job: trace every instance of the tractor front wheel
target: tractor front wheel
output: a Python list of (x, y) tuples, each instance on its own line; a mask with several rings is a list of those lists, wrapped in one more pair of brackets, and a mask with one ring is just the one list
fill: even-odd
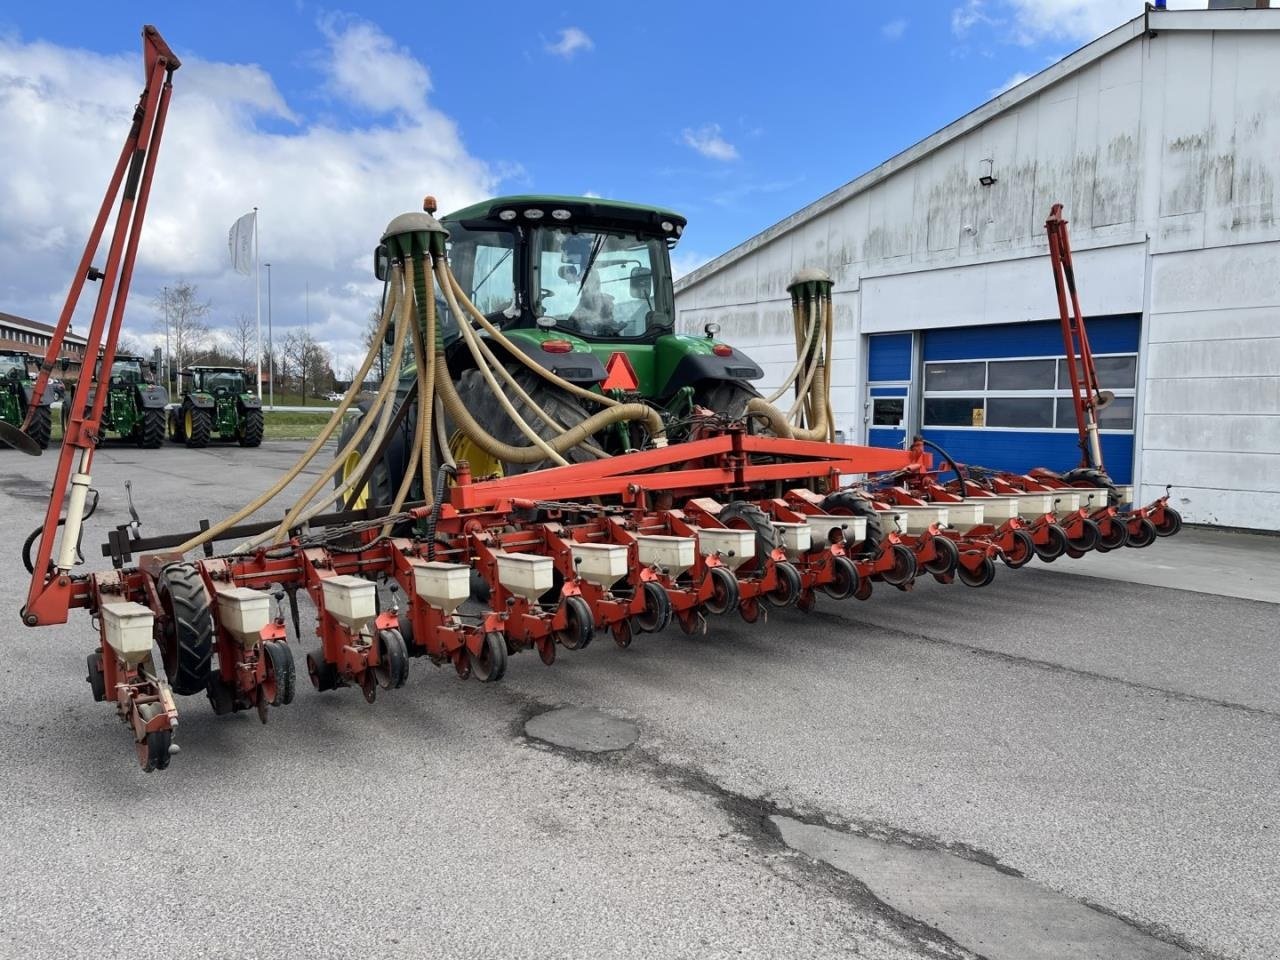
[(264, 415), (262, 409), (250, 409), (245, 411), (240, 423), (237, 438), (239, 445), (243, 447), (257, 447), (261, 444), (264, 433)]
[(162, 445), (165, 434), (165, 414), (163, 409), (144, 409), (143, 414), (139, 439), (139, 446), (146, 449), (153, 449), (158, 448)]
[(186, 444), (190, 448), (203, 448), (208, 444), (212, 431), (212, 419), (208, 411), (191, 405), (187, 405), (179, 414), (182, 430)]
[(52, 431), (52, 415), (50, 406), (40, 406), (31, 411), (30, 420), (24, 432), (42, 449), (47, 449), (49, 445)]

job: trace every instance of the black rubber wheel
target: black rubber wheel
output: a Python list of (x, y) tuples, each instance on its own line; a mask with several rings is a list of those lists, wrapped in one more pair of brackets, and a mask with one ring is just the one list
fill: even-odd
[(994, 580), (996, 573), (995, 563), (988, 557), (983, 556), (981, 560), (979, 567), (976, 571), (971, 571), (962, 563), (957, 567), (956, 576), (964, 585), (975, 588), (987, 586)]
[(643, 612), (632, 617), (633, 629), (645, 633), (656, 633), (662, 631), (669, 625), (672, 614), (672, 608), (669, 596), (660, 584), (653, 581), (645, 581), (642, 588), (645, 603)]
[(1068, 547), (1068, 539), (1064, 530), (1056, 524), (1048, 524), (1047, 530), (1046, 544), (1035, 544), (1034, 548), (1038, 558), (1044, 562), (1048, 563), (1052, 562), (1065, 553)]
[(905, 544), (895, 543), (892, 547), (892, 554), (894, 561), (894, 567), (889, 571), (880, 575), (882, 580), (892, 586), (899, 587), (905, 586), (913, 581), (917, 575), (918, 571), (914, 553)]
[(1061, 479), (1070, 484), (1087, 483), (1093, 487), (1104, 488), (1108, 491), (1108, 506), (1120, 506), (1120, 493), (1110, 477), (1105, 472), (1091, 468), (1075, 468), (1061, 475)]
[(934, 546), (937, 556), (923, 564), (925, 571), (936, 576), (949, 576), (954, 573), (959, 560), (959, 551), (957, 545), (947, 536), (933, 536), (930, 541)]
[(737, 579), (730, 570), (722, 566), (708, 567), (708, 574), (711, 579), (713, 591), (712, 596), (704, 605), (705, 609), (709, 612), (716, 615), (724, 615), (734, 612), (737, 608), (740, 601), (740, 589)]
[(307, 654), (307, 662), (308, 674), (314, 688), (320, 692), (336, 689), (340, 684), (340, 680), (336, 666), (327, 662), (324, 658), (322, 649), (318, 648)]
[(496, 682), (502, 679), (507, 668), (508, 656), (504, 637), (501, 633), (491, 632), (484, 635), (480, 654), (469, 654), (473, 677), (482, 682)]
[(35, 407), (30, 414), (30, 420), (24, 432), (42, 449), (48, 449), (52, 432), (52, 411), (48, 405)]
[(765, 595), (770, 604), (777, 607), (785, 607), (795, 604), (800, 597), (803, 588), (800, 574), (790, 562), (781, 561), (775, 564), (775, 570), (778, 582), (776, 587)]
[(372, 669), (379, 686), (383, 689), (398, 689), (404, 685), (408, 674), (408, 655), (402, 636), (397, 629), (386, 629), (378, 631), (377, 638), (379, 664)]
[(1075, 538), (1068, 538), (1069, 549), (1083, 552), (1087, 552), (1096, 548), (1100, 540), (1101, 534), (1097, 523), (1087, 518), (1082, 521), (1081, 534)]
[(870, 500), (852, 491), (844, 490), (827, 495), (822, 502), (820, 508), (824, 513), (835, 515), (862, 516), (866, 518), (866, 537), (862, 544), (850, 544), (858, 548), (863, 555), (874, 555), (885, 536), (885, 526)]
[(213, 712), (219, 716), (233, 713), (235, 709), (234, 689), (221, 676), (220, 671), (211, 670), (206, 687), (206, 694)]
[(845, 556), (837, 556), (832, 559), (832, 580), (823, 586), (824, 592), (830, 597), (837, 600), (846, 599), (854, 594), (860, 586), (861, 578), (855, 564)]
[(1133, 530), (1129, 530), (1129, 538), (1126, 545), (1133, 548), (1140, 549), (1150, 546), (1158, 536), (1155, 525), (1147, 518), (1140, 516), (1136, 525), (1138, 529), (1137, 534)]
[(87, 674), (86, 679), (90, 686), (93, 698), (97, 702), (103, 702), (106, 697), (105, 680), (103, 671), (101, 667), (101, 651), (95, 650), (87, 655)]
[(1036, 554), (1036, 546), (1032, 537), (1028, 532), (1022, 529), (1017, 529), (1012, 531), (1014, 546), (1002, 553), (1002, 561), (1011, 569), (1016, 569), (1026, 565)]
[(209, 598), (202, 579), (195, 566), (189, 563), (177, 563), (164, 568), (158, 579), (157, 588), (164, 617), (157, 619), (155, 631), (166, 673), (174, 694), (189, 695), (205, 692), (212, 658), (215, 630)]
[(587, 602), (577, 595), (570, 595), (563, 600), (566, 610), (567, 625), (564, 629), (555, 631), (555, 640), (568, 649), (579, 650), (588, 646), (593, 638), (594, 628), (591, 610)]
[(292, 650), (287, 644), (276, 642), (268, 642), (263, 645), (264, 654), (268, 659), (268, 678), (272, 687), (272, 693), (268, 702), (273, 706), (283, 706), (292, 703), (296, 690), (296, 669)]
[(155, 449), (161, 447), (164, 441), (166, 428), (165, 419), (165, 411), (161, 408), (151, 408), (143, 411), (141, 427), (137, 445), (145, 449)]
[(1109, 532), (1105, 535), (1100, 533), (1099, 542), (1097, 549), (1108, 551), (1119, 549), (1127, 545), (1129, 539), (1127, 526), (1119, 517), (1112, 517), (1109, 524)]
[(245, 411), (239, 425), (237, 440), (241, 447), (259, 447), (264, 435), (264, 415), (262, 409), (250, 409)]
[(182, 408), (172, 410), (168, 413), (169, 437), (172, 442), (182, 444), (186, 443), (185, 423), (182, 414)]
[(728, 504), (720, 511), (719, 520), (727, 527), (753, 530), (756, 535), (756, 547), (757, 569), (762, 570), (771, 553), (778, 546), (778, 536), (771, 519), (760, 507), (745, 501), (736, 501)]
[(1181, 530), (1183, 523), (1182, 517), (1176, 509), (1166, 506), (1164, 509), (1162, 522), (1155, 525), (1157, 536), (1162, 538), (1176, 535)]
[[(143, 765), (143, 771), (149, 773), (155, 770), (165, 770), (169, 766), (172, 743), (172, 730), (167, 729), (146, 734), (146, 759)], [(160, 707), (154, 703), (145, 703), (138, 708), (139, 715), (147, 722), (160, 714)]]
[[(208, 411), (191, 405), (186, 405), (179, 413), (183, 427), (186, 445), (190, 448), (202, 448), (207, 446), (212, 433), (212, 418)], [(186, 429), (186, 418), (189, 413), (191, 424), (189, 434)]]

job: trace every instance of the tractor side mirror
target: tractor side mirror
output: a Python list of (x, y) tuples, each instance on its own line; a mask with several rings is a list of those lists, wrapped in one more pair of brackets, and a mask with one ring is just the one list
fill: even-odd
[(381, 244), (374, 250), (374, 274), (377, 279), (384, 282), (388, 279), (390, 271), (389, 254), (385, 244)]
[(69, 369), (70, 363), (70, 358), (66, 357), (62, 357), (59, 362), (61, 371), (65, 372), (65, 371)]
[(651, 269), (640, 267), (634, 267), (630, 273), (630, 295), (632, 299), (638, 299), (647, 300), (651, 299), (653, 275)]

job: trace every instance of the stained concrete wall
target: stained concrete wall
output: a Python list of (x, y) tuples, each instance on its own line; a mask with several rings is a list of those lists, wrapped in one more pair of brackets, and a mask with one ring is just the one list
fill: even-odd
[[(1144, 34), (1139, 18), (928, 140), (682, 280), (677, 289), (678, 325), (694, 332), (711, 319), (766, 367), (765, 388), (779, 381), (795, 359), (785, 285), (799, 268), (819, 266), (832, 274), (839, 303), (833, 396), (837, 425), (851, 440), (864, 438), (862, 339), (867, 333), (1048, 319), (1057, 315), (1042, 225), (1054, 201), (1065, 204), (1087, 314), (1144, 313), (1144, 381), (1140, 384), (1136, 476), (1149, 492), (1173, 482), (1188, 520), (1267, 529), (1280, 528), (1280, 470), (1280, 296), (1280, 227), (1275, 195), (1280, 175), (1280, 11), (1171, 12), (1154, 18), (1156, 36)], [(988, 157), (995, 184), (980, 185)]]

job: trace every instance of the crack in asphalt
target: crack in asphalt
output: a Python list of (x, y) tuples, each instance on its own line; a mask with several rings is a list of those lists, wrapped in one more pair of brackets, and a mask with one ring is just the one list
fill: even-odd
[(804, 615), (809, 619), (822, 619), (877, 630), (915, 642), (954, 648), (1002, 662), (1116, 684), (1132, 689), (1162, 695), (1178, 701), (1213, 706), (1271, 720), (1280, 720), (1280, 712), (1233, 701), (1229, 701), (1137, 681), (1028, 656), (1013, 654), (961, 641), (916, 632), (869, 620), (855, 618), (829, 611), (813, 610)]

